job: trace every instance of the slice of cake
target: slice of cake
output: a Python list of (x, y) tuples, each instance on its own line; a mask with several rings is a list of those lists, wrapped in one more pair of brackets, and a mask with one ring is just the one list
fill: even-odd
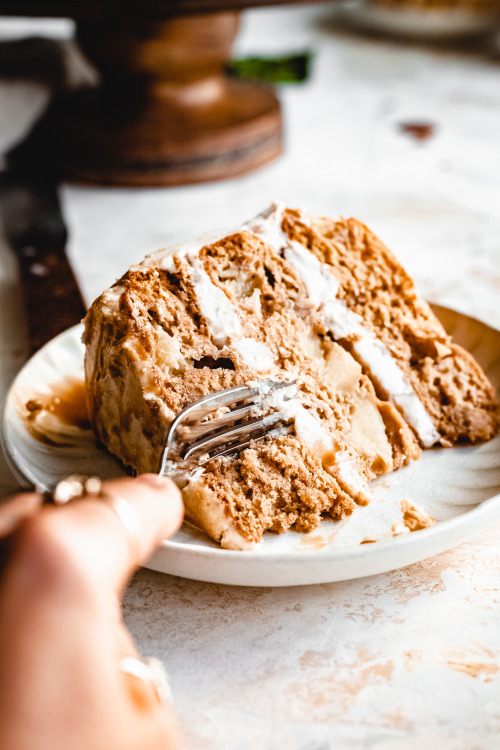
[(325, 515), (339, 520), (369, 501), (369, 481), (404, 465), (419, 456), (422, 447), (489, 440), (496, 432), (499, 418), (493, 388), (474, 359), (452, 341), (393, 255), (365, 226), (355, 219), (333, 221), (276, 205), (236, 230), (180, 244), (148, 256), (94, 302), (85, 320), (86, 373), (90, 418), (98, 437), (106, 447), (135, 472), (158, 471), (169, 425), (183, 407), (208, 393), (261, 379), (297, 382), (292, 433), (258, 440), (236, 457), (215, 459), (199, 470), (183, 490), (187, 516), (224, 547), (244, 549), (261, 540), (264, 531), (313, 530)]

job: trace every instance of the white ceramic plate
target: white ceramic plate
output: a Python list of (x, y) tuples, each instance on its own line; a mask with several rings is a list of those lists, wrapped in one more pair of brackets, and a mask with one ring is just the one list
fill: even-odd
[[(185, 524), (172, 540), (164, 542), (147, 563), (151, 569), (193, 579), (237, 585), (277, 586), (301, 585), (345, 580), (400, 568), (450, 548), (486, 528), (500, 516), (500, 436), (484, 445), (425, 451), (419, 461), (373, 483), (373, 500), (369, 506), (357, 509), (351, 518), (343, 522), (324, 521), (316, 531), (309, 534), (288, 533), (281, 535), (268, 534), (256, 550), (243, 552), (223, 550), (195, 529)], [(4, 449), (20, 479), (48, 488), (71, 473), (98, 474), (104, 478), (122, 475), (124, 471), (112, 456), (95, 445), (88, 433), (77, 436), (70, 447), (47, 446), (31, 436), (22, 417), (22, 404), (39, 393), (50, 393), (50, 386), (66, 376), (82, 376), (83, 347), (80, 340), (81, 327), (77, 326), (54, 339), (28, 362), (18, 375), (7, 398), (3, 421)], [(436, 311), (448, 331), (478, 359), (495, 385), (500, 386), (500, 333), (474, 319), (445, 308), (437, 307)], [(395, 537), (391, 535), (391, 525), (401, 517), (400, 503), (404, 498), (416, 503), (438, 520), (431, 528)], [(373, 544), (359, 544), (366, 538), (381, 540)]]
[(363, 30), (411, 39), (430, 41), (443, 41), (475, 36), (490, 32), (498, 20), (498, 13), (453, 7), (446, 8), (420, 7), (413, 8), (404, 4), (385, 7), (365, 0), (351, 0), (339, 5), (335, 10), (336, 15), (344, 22)]

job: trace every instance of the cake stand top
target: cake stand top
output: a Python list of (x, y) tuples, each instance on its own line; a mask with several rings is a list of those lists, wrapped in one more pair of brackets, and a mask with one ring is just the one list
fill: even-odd
[(2, 4), (0, 15), (67, 17), (78, 19), (95, 18), (113, 13), (121, 14), (125, 12), (130, 15), (146, 17), (168, 17), (226, 11), (238, 11), (246, 8), (290, 4), (302, 4), (318, 2), (323, 0), (89, 0), (83, 3), (60, 0), (5, 0)]

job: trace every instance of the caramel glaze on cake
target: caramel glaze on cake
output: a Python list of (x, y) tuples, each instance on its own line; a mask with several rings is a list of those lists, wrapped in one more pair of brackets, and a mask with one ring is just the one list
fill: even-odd
[(85, 320), (86, 378), (92, 424), (103, 444), (136, 472), (157, 471), (170, 421), (184, 406), (210, 392), (264, 378), (298, 381), (293, 433), (256, 442), (235, 458), (214, 460), (196, 473), (183, 492), (188, 516), (224, 547), (246, 548), (261, 540), (264, 531), (313, 530), (325, 514), (339, 520), (369, 501), (368, 481), (417, 459), (422, 447), (488, 440), (496, 432), (498, 415), (493, 388), (472, 356), (453, 343), (392, 254), (364, 225), (353, 219), (334, 221), (275, 206), (233, 233), (159, 251), (131, 269), (93, 304)]

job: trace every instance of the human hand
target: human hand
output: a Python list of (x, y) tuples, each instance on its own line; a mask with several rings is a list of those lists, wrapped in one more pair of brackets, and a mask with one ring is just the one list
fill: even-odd
[[(42, 506), (42, 496), (36, 493), (19, 494), (0, 507), (0, 548), (4, 558), (0, 583), (0, 748), (6, 750), (177, 750), (181, 747), (180, 733), (170, 707), (159, 700), (154, 684), (124, 671), (119, 665), (128, 657), (139, 657), (121, 616), (120, 595), (136, 567), (148, 557), (161, 540), (173, 534), (182, 522), (183, 511), (180, 493), (171, 481), (151, 474), (136, 478), (103, 482), (103, 498), (80, 498), (60, 507)], [(128, 515), (138, 533), (132, 535), (121, 515)], [(113, 506), (115, 499), (122, 509), (126, 514), (117, 513)]]

